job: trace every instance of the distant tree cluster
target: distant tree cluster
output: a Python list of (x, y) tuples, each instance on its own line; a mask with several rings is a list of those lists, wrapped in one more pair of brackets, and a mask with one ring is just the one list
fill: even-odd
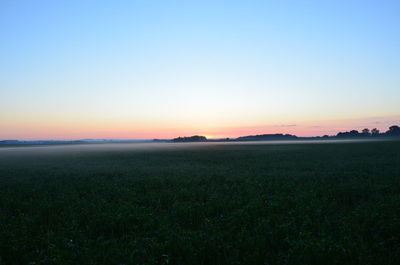
[(394, 125), (389, 127), (389, 128), (386, 132), (382, 133), (376, 128), (371, 129), (370, 131), (367, 127), (360, 132), (356, 130), (352, 130), (347, 132), (340, 132), (335, 136), (341, 138), (345, 138), (352, 137), (350, 138), (357, 137), (380, 137), (384, 136), (395, 137), (400, 137), (400, 127), (396, 125)]
[(173, 142), (203, 142), (207, 141), (207, 138), (204, 136), (194, 135), (196, 136), (186, 137), (181, 137), (175, 138), (174, 137)]
[(267, 140), (294, 140), (298, 138), (297, 136), (289, 134), (282, 134), (278, 133), (280, 134), (270, 134), (254, 135), (238, 137), (236, 140), (241, 141), (248, 141)]
[[(275, 134), (249, 135), (231, 139), (230, 138), (218, 139), (219, 140), (211, 139), (210, 141), (253, 141), (288, 140), (302, 140), (319, 139), (346, 138), (364, 138), (387, 137), (400, 137), (400, 126), (394, 125), (389, 127), (387, 131), (382, 133), (376, 128), (370, 129), (366, 128), (360, 131), (354, 130), (344, 132), (340, 132), (333, 136), (323, 135), (325, 136), (309, 137), (298, 137), (295, 135), (287, 134), (283, 134), (279, 133)], [(172, 140), (174, 142), (204, 142), (209, 141), (205, 136), (194, 135), (189, 137), (179, 137)]]

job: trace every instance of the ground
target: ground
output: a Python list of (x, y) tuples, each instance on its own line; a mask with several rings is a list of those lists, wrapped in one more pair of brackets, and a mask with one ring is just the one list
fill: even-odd
[(0, 264), (248, 264), (400, 264), (400, 141), (352, 142), (327, 142), (323, 143), (277, 144), (252, 143), (238, 144), (213, 143), (185, 144), (158, 143), (153, 145), (127, 144), (0, 148)]

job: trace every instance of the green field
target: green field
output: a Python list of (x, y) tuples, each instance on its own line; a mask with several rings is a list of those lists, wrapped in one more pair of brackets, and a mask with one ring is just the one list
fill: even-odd
[(400, 141), (383, 141), (379, 142), (283, 144), (167, 144), (163, 147), (135, 148), (141, 144), (62, 146), (0, 148), (0, 264), (220, 264), (400, 264)]

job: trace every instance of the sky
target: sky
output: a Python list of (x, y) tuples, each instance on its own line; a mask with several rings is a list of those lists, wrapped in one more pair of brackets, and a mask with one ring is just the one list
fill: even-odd
[(332, 135), (340, 131), (375, 127), (385, 132), (389, 125), (400, 124), (400, 1), (337, 0), (221, 1), (151, 1), (39, 1), (0, 0), (0, 139), (63, 139), (108, 138), (137, 139), (168, 138), (198, 134), (213, 138), (269, 133), (291, 133), (299, 136)]

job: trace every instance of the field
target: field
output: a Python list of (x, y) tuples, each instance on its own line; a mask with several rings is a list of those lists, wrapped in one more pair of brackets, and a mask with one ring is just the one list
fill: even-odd
[(247, 144), (133, 144), (54, 146), (0, 148), (0, 264), (189, 264), (387, 264), (400, 264), (400, 141), (276, 144), (251, 143)]

